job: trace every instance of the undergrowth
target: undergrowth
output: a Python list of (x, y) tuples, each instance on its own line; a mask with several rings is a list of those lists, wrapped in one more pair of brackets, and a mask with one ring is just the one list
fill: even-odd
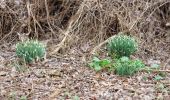
[(19, 58), (23, 59), (26, 63), (34, 62), (33, 61), (41, 59), (45, 56), (46, 51), (45, 50), (45, 46), (43, 44), (36, 40), (27, 40), (29, 41), (25, 41), (17, 43), (16, 48), (16, 54)]
[(127, 57), (123, 57), (115, 61), (115, 63), (113, 65), (115, 69), (115, 73), (122, 76), (127, 75), (132, 75), (138, 71), (145, 66), (144, 63), (143, 64), (141, 60), (131, 60)]
[(119, 59), (100, 59), (96, 57), (94, 57), (91, 63), (89, 63), (90, 68), (94, 69), (95, 71), (99, 71), (103, 69), (107, 69), (109, 71), (115, 71), (115, 73), (122, 76), (126, 76), (127, 74), (127, 76), (132, 75), (137, 72), (141, 69), (145, 67), (144, 63), (140, 60), (132, 60), (127, 57), (123, 57)]
[(105, 68), (110, 66), (111, 62), (111, 60), (107, 59), (100, 59), (102, 60), (98, 59), (100, 58), (94, 57), (91, 63), (89, 63), (89, 66), (94, 69), (96, 70), (94, 71), (99, 71)]
[(120, 57), (126, 56), (128, 57), (137, 51), (137, 43), (135, 39), (129, 36), (125, 35), (118, 35), (114, 37), (109, 41), (108, 45), (108, 49), (109, 55), (114, 56), (117, 58), (122, 58)]
[[(154, 64), (150, 67), (146, 67), (144, 63), (139, 59), (135, 59), (135, 60), (130, 59), (130, 56), (138, 50), (136, 40), (132, 37), (131, 37), (124, 35), (118, 35), (116, 36), (110, 40), (107, 47), (108, 47), (108, 51), (110, 58), (108, 59), (100, 59), (96, 57), (95, 56), (90, 64), (89, 62), (89, 66), (95, 70), (95, 71), (99, 71), (103, 69), (107, 69), (109, 71), (114, 71), (116, 75), (117, 74), (121, 76), (127, 76), (134, 75), (136, 72), (141, 71), (147, 71), (149, 73), (155, 71), (159, 71), (160, 67), (159, 65), (155, 64)], [(160, 71), (153, 79), (157, 81), (161, 80), (165, 77), (165, 73), (164, 73)]]
[(123, 35), (118, 35), (116, 36), (110, 40), (107, 47), (108, 47), (108, 52), (111, 57), (110, 59), (100, 59), (96, 57), (95, 56), (90, 64), (89, 62), (89, 66), (94, 69), (94, 70), (99, 71), (103, 69), (108, 69), (110, 71), (115, 71), (116, 74), (123, 76), (127, 76), (135, 74), (137, 72), (144, 67), (145, 67), (144, 63), (140, 60), (132, 60), (129, 58), (130, 56), (131, 55), (137, 51), (137, 44), (134, 38), (129, 36)]

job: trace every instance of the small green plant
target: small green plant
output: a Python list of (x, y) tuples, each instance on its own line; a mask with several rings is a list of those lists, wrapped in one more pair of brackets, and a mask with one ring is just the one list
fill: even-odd
[(166, 73), (162, 72), (159, 72), (155, 77), (154, 75), (154, 80), (159, 81), (165, 78), (166, 77)]
[(151, 69), (160, 69), (160, 65), (156, 64), (152, 64), (151, 67)]
[(69, 100), (67, 99), (72, 100), (80, 100), (80, 97), (76, 95), (74, 95), (66, 91), (65, 90), (64, 97), (63, 95), (62, 100)]
[(154, 80), (158, 81), (163, 79), (164, 78), (160, 75), (156, 75), (155, 77), (154, 75)]
[(20, 100), (27, 100), (27, 97), (26, 96), (22, 96), (21, 95)]
[(109, 55), (113, 56), (113, 55), (117, 58), (122, 58), (120, 57), (126, 56), (128, 57), (132, 54), (137, 51), (137, 43), (134, 38), (131, 37), (126, 35), (118, 35), (114, 37), (109, 41), (107, 48), (108, 46), (108, 49)]
[(107, 46), (108, 51), (110, 56), (114, 58), (110, 60), (106, 59), (99, 60), (101, 59), (94, 57), (91, 63), (89, 64), (91, 68), (96, 69), (94, 70), (99, 71), (105, 68), (106, 68), (110, 71), (115, 71), (116, 74), (123, 76), (128, 75), (132, 75), (137, 72), (137, 71), (142, 70), (143, 67), (145, 67), (144, 63), (140, 60), (131, 60), (129, 59), (130, 55), (136, 52), (138, 46), (136, 40), (132, 37), (126, 35), (120, 34), (118, 35), (117, 35), (110, 40)]
[(127, 57), (122, 57), (122, 58), (115, 60), (115, 64), (114, 65), (116, 74), (123, 76), (128, 75), (132, 75), (136, 72), (138, 71), (145, 66), (142, 62), (143, 61), (137, 60), (131, 60)]
[(96, 57), (95, 56), (90, 64), (89, 62), (89, 66), (97, 71), (99, 71), (104, 68), (111, 64), (111, 61), (107, 59), (104, 59), (100, 60), (100, 59)]
[(36, 40), (26, 40), (28, 41), (19, 42), (16, 46), (16, 55), (20, 58), (22, 58), (25, 62), (29, 63), (36, 60), (42, 59), (45, 55), (46, 51), (45, 50), (45, 46), (43, 44)]
[(143, 76), (143, 78), (141, 78), (145, 81), (149, 79), (148, 78), (147, 76)]
[(9, 100), (16, 100), (17, 97), (16, 92), (15, 93), (14, 91), (10, 93), (9, 96)]
[(72, 100), (80, 100), (79, 96), (75, 95)]
[[(157, 81), (159, 81), (165, 78), (163, 77), (166, 77), (166, 73), (164, 72), (158, 72), (157, 75), (156, 75), (152, 78)], [(148, 70), (151, 72), (155, 70), (158, 71), (160, 70), (160, 65), (158, 64), (152, 64), (150, 68), (149, 66)]]
[(27, 71), (27, 66), (23, 63), (25, 62), (20, 62), (16, 61), (12, 63), (12, 67), (15, 67), (16, 71), (21, 72), (23, 72)]

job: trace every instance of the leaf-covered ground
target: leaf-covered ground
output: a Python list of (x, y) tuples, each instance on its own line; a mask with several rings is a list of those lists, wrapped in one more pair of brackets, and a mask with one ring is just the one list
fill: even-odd
[(153, 73), (145, 72), (140, 72), (131, 77), (121, 77), (112, 73), (106, 71), (96, 72), (88, 67), (83, 51), (75, 48), (70, 50), (69, 54), (48, 57), (46, 61), (40, 62), (33, 64), (25, 66), (26, 67), (17, 64), (17, 60), (15, 56), (15, 51), (7, 47), (1, 47), (0, 56), (0, 96), (1, 100), (26, 100), (25, 97), (29, 100), (157, 100), (155, 99), (162, 100), (170, 100), (170, 73), (165, 73), (164, 77), (159, 78), (157, 72)]

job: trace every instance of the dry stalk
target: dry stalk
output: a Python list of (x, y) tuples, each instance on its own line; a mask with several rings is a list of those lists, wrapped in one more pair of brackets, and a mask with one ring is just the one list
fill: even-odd
[(47, 22), (50, 29), (53, 34), (55, 34), (55, 33), (51, 26), (49, 19), (50, 17), (49, 16), (49, 12), (48, 7), (47, 0), (45, 0), (45, 5), (47, 16), (46, 14), (47, 18)]
[(41, 31), (44, 33), (44, 31), (41, 25), (36, 18), (33, 11), (32, 10), (31, 6), (28, 0), (27, 2), (28, 16), (28, 21), (29, 19), (28, 24), (29, 26), (28, 27), (29, 31), (27, 32), (31, 32), (31, 20), (30, 20), (32, 16), (33, 20), (34, 28), (37, 38), (38, 36), (36, 25), (38, 25)]
[[(146, 6), (144, 9), (142, 13), (135, 18), (132, 17), (134, 16), (129, 16), (132, 11), (135, 10), (137, 11), (134, 12), (140, 12), (136, 10), (138, 9), (138, 7), (140, 8), (140, 6), (145, 6), (145, 5), (142, 5), (142, 4), (138, 6), (138, 4), (136, 4), (135, 3), (135, 1), (132, 1), (132, 3), (134, 3), (135, 5), (133, 9), (132, 7), (132, 10), (128, 9), (127, 2), (122, 2), (122, 8), (127, 9), (125, 10), (129, 10), (131, 11), (124, 13), (128, 15), (123, 16), (125, 15), (121, 15), (121, 13), (126, 12), (123, 10), (120, 14), (120, 12), (115, 9), (113, 9), (113, 11), (116, 15), (117, 14), (120, 24), (125, 26), (129, 32), (133, 32), (131, 31), (136, 30), (137, 27), (136, 27), (138, 23), (140, 23), (145, 20), (152, 17), (153, 16), (154, 18), (153, 13), (154, 13), (161, 7), (169, 3), (170, 3), (170, 1), (165, 0), (163, 1), (159, 1), (154, 3), (150, 5), (149, 6), (149, 2), (145, 4), (147, 5)], [(98, 49), (103, 45), (107, 43), (112, 37), (115, 37), (113, 36), (110, 37), (103, 42), (99, 43), (100, 44), (95, 47), (94, 48), (91, 52), (91, 54), (95, 54), (95, 53), (97, 50)], [(126, 18), (130, 18), (129, 19), (130, 22), (126, 22), (129, 20), (125, 19), (127, 20), (123, 20)], [(143, 3), (144, 3), (146, 2), (140, 1)], [(135, 34), (138, 35), (140, 34)], [(152, 36), (151, 38), (153, 38)]]
[[(7, 40), (11, 42), (11, 39), (15, 40), (19, 38), (14, 37), (19, 30), (22, 26), (20, 33), (32, 33), (29, 35), (34, 36), (34, 32), (37, 37), (40, 36), (39, 40), (47, 36), (45, 35), (49, 35), (53, 39), (58, 40), (53, 42), (60, 44), (52, 46), (54, 51), (50, 52), (53, 54), (57, 53), (62, 47), (62, 46), (66, 46), (67, 41), (73, 36), (76, 36), (77, 39), (73, 41), (76, 45), (80, 46), (86, 43), (95, 44), (99, 44), (90, 52), (94, 54), (98, 49), (109, 41), (113, 36), (119, 32), (128, 30), (127, 31), (136, 37), (141, 40), (140, 47), (140, 54), (141, 58), (146, 59), (146, 57), (152, 57), (157, 55), (164, 59), (165, 59), (170, 55), (169, 46), (169, 42), (165, 41), (168, 36), (169, 32), (167, 26), (168, 26), (167, 22), (170, 15), (169, 13), (170, 7), (170, 0), (108, 0), (32, 0), (20, 1), (23, 2), (19, 5), (16, 5), (10, 0), (5, 2), (7, 5), (0, 9), (0, 35), (1, 39), (0, 42)], [(65, 36), (60, 39), (60, 35)], [(23, 23), (26, 26), (22, 27)], [(144, 51), (150, 52), (148, 53)], [(115, 14), (117, 17), (116, 19)]]
[(13, 26), (10, 32), (3, 37), (0, 41), (1, 42), (6, 38), (10, 36), (14, 31), (15, 27), (16, 29), (17, 24)]
[(55, 54), (64, 46), (65, 42), (66, 41), (68, 37), (70, 32), (72, 32), (74, 27), (75, 27), (76, 23), (78, 23), (78, 21), (80, 17), (81, 13), (83, 10), (84, 3), (82, 3), (79, 8), (75, 15), (71, 17), (71, 18), (68, 23), (68, 27), (67, 27), (66, 31), (60, 30), (65, 36), (64, 37), (60, 43), (53, 47), (55, 47), (55, 51), (54, 49), (50, 54), (51, 55)]

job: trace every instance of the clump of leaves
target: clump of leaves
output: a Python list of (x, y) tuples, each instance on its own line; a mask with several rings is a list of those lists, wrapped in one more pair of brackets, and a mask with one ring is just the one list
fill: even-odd
[[(162, 72), (158, 72), (157, 75), (155, 75), (153, 79), (157, 81), (164, 79), (165, 76), (166, 78), (166, 73)], [(158, 64), (152, 64), (150, 68), (148, 68), (150, 71), (155, 70), (160, 70), (160, 65)]]
[(158, 81), (163, 79), (164, 78), (160, 75), (156, 75), (155, 77), (154, 75), (154, 80)]
[(22, 96), (21, 95), (20, 100), (27, 100), (27, 97), (26, 96)]
[(80, 97), (76, 95), (75, 95), (72, 100), (80, 100)]
[(29, 63), (36, 60), (41, 59), (45, 56), (46, 51), (45, 50), (45, 46), (43, 44), (36, 40), (28, 40), (26, 41), (25, 41), (17, 43), (16, 48), (16, 55), (20, 58), (22, 58), (25, 62)]
[(160, 69), (160, 65), (156, 64), (152, 64), (151, 67), (151, 69), (156, 69), (156, 70)]
[(114, 65), (116, 74), (123, 76), (128, 75), (132, 75), (138, 71), (145, 66), (142, 62), (143, 61), (137, 60), (131, 60), (127, 57), (122, 57), (122, 58), (115, 60), (115, 64)]
[(111, 64), (111, 61), (107, 59), (104, 59), (100, 60), (99, 58), (95, 57), (94, 57), (91, 63), (89, 63), (90, 68), (92, 68), (96, 71), (99, 71)]
[(109, 41), (108, 46), (108, 51), (111, 56), (115, 55), (117, 57), (115, 58), (120, 58), (124, 56), (127, 56), (128, 57), (132, 54), (137, 51), (137, 43), (135, 39), (129, 36), (125, 35), (118, 35), (114, 37)]

